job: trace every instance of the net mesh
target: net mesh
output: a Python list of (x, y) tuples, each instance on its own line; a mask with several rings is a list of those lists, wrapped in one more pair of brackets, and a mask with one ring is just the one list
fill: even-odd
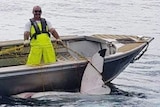
[(0, 48), (0, 67), (3, 67), (17, 65), (21, 65), (26, 63), (27, 58), (29, 51), (29, 47), (24, 47), (23, 45), (19, 45), (17, 46), (4, 46)]

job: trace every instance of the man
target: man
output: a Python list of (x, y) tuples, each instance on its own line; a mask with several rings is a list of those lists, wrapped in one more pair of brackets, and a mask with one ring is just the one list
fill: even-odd
[(29, 42), (29, 38), (30, 40), (30, 45), (31, 47), (27, 62), (27, 65), (37, 65), (41, 64), (41, 60), (42, 61), (46, 64), (48, 64), (56, 62), (56, 57), (55, 52), (53, 46), (51, 42), (50, 35), (51, 33), (56, 39), (56, 40), (61, 42), (60, 38), (56, 30), (52, 27), (51, 23), (43, 18), (41, 18), (42, 11), (40, 6), (34, 6), (33, 9), (32, 14), (33, 12), (34, 17), (29, 20), (27, 24), (26, 22), (24, 36), (24, 45), (27, 45)]

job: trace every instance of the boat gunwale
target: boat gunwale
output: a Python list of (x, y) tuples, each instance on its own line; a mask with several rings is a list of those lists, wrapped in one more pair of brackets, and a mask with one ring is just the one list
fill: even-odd
[(4, 73), (4, 75), (10, 73), (15, 73), (19, 72), (23, 73), (24, 72), (28, 72), (28, 74), (33, 73), (43, 72), (44, 71), (40, 71), (30, 72), (33, 70), (43, 70), (47, 68), (47, 69), (52, 68), (57, 69), (55, 68), (59, 68), (59, 70), (62, 70), (62, 67), (69, 66), (74, 66), (78, 64), (81, 65), (85, 64), (83, 65), (87, 65), (87, 60), (81, 60), (79, 61), (68, 61), (64, 63), (60, 62), (55, 63), (46, 65), (38, 66), (32, 66), (22, 65), (14, 66), (4, 67), (0, 68), (0, 78)]
[(137, 50), (141, 48), (142, 48), (148, 44), (142, 44), (144, 45), (140, 45), (140, 46), (133, 49), (129, 51), (123, 52), (118, 52), (116, 53), (105, 57), (105, 61), (107, 62), (120, 59), (123, 57), (125, 57), (129, 55), (127, 54), (132, 54), (133, 53)]
[[(8, 46), (12, 46), (23, 45), (24, 40), (22, 39), (18, 39), (20, 40), (10, 40), (4, 41), (0, 41), (0, 47)], [(67, 36), (61, 36), (62, 41), (65, 40), (63, 41), (72, 40), (85, 39), (85, 36), (71, 35), (69, 37)], [(53, 37), (51, 37), (51, 41), (53, 42), (57, 40)]]
[[(134, 51), (138, 50), (137, 50), (146, 46), (149, 45), (150, 42), (154, 39), (153, 37), (144, 37), (148, 39), (144, 41), (141, 41), (141, 42), (135, 42), (137, 44), (137, 43), (140, 43), (140, 45), (138, 47), (136, 47), (127, 51), (124, 51), (124, 52), (116, 52), (115, 54), (112, 54), (108, 56), (105, 56), (105, 58), (106, 60), (111, 60), (113, 58), (115, 59), (116, 58), (116, 59), (121, 59), (123, 57), (127, 56), (127, 54), (129, 54), (129, 53), (131, 54), (134, 53)], [(122, 56), (122, 55), (124, 55)], [(116, 57), (114, 58), (114, 57)], [(142, 37), (143, 38), (143, 37)], [(134, 43), (133, 43), (134, 44)], [(121, 57), (120, 57), (121, 56)]]

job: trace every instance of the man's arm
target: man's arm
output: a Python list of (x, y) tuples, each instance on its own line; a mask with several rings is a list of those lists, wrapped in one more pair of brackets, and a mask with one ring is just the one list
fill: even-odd
[(52, 28), (52, 24), (47, 20), (46, 20), (49, 30), (49, 31), (53, 36), (54, 37), (57, 39), (60, 39), (60, 37), (58, 33), (57, 32), (53, 26)]
[(24, 33), (24, 40), (29, 40), (30, 34), (31, 22), (29, 21), (25, 24)]
[(26, 31), (24, 33), (24, 40), (29, 40), (30, 32)]
[(49, 29), (49, 31), (56, 39), (60, 39), (59, 35), (55, 29), (54, 28), (50, 28), (52, 29)]
[(30, 32), (26, 31), (24, 33), (24, 43), (23, 41), (24, 46), (29, 46), (30, 40), (29, 41)]

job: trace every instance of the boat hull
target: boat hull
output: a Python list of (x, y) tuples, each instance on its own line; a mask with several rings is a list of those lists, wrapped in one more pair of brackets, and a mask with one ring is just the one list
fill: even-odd
[(75, 64), (72, 65), (62, 66), (59, 68), (55, 68), (54, 66), (48, 67), (43, 67), (36, 69), (29, 69), (25, 71), (24, 70), (18, 71), (14, 71), (14, 73), (12, 75), (11, 73), (1, 74), (0, 81), (0, 95), (10, 96), (11, 95), (20, 93), (25, 92), (30, 92), (47, 91), (51, 90), (56, 91), (79, 91), (80, 84), (84, 69), (87, 64), (85, 63), (75, 65)]
[[(44, 66), (34, 69), (27, 69), (25, 72), (24, 70), (18, 71), (14, 71), (12, 75), (8, 76), (7, 74), (4, 74), (4, 78), (1, 74), (0, 83), (0, 95), (9, 95), (18, 94), (23, 92), (50, 91), (50, 90), (57, 91), (79, 91), (82, 77), (84, 71), (87, 64), (88, 63), (84, 62), (82, 63), (59, 66), (59, 67), (52, 66), (48, 67), (42, 67)], [(107, 57), (104, 62), (104, 67), (102, 75), (103, 76), (103, 80), (107, 83), (111, 81), (118, 76), (118, 74), (122, 72), (133, 59), (142, 49), (143, 47), (138, 50), (139, 51), (136, 50), (132, 52), (125, 54), (120, 57), (116, 56), (111, 59), (107, 59)]]
[(117, 77), (129, 64), (133, 62), (135, 57), (141, 52), (146, 45), (143, 45), (143, 46), (139, 48), (136, 50), (130, 52), (123, 55), (121, 55), (121, 57), (118, 56), (114, 58), (110, 59), (105, 59), (104, 66), (103, 70), (104, 68), (104, 70), (102, 74), (104, 82), (106, 83), (111, 81)]
[[(134, 60), (148, 45), (148, 43), (154, 38), (143, 40), (142, 42), (143, 38), (137, 40), (139, 41), (129, 41), (128, 43), (125, 41), (113, 41), (113, 43), (105, 40), (109, 37), (116, 39), (113, 40), (117, 40), (121, 36), (110, 36), (98, 35), (98, 37), (102, 37), (101, 39), (93, 37), (80, 38), (80, 37), (64, 39), (67, 46), (58, 48), (58, 52), (57, 57), (58, 61), (54, 64), (38, 66), (30, 67), (23, 64), (25, 63), (16, 64), (13, 62), (21, 62), (19, 58), (26, 60), (28, 53), (28, 49), (24, 49), (23, 48), (24, 52), (16, 54), (13, 51), (13, 56), (12, 54), (7, 57), (8, 53), (1, 55), (0, 66), (0, 96), (8, 96), (17, 94), (25, 92), (29, 92), (58, 91), (76, 92), (80, 90), (82, 77), (88, 62), (87, 58), (91, 57), (94, 53), (99, 51), (101, 49), (107, 49), (106, 55), (105, 55), (102, 75), (103, 81), (106, 83), (110, 82), (118, 76), (130, 63), (134, 61)], [(121, 38), (126, 37), (128, 41), (128, 37), (122, 35)], [(3, 42), (1, 45), (3, 46)], [(104, 39), (102, 38), (107, 37)], [(133, 38), (136, 39), (137, 37)], [(14, 54), (16, 57), (15, 59)], [(78, 54), (81, 53), (81, 55)], [(19, 55), (19, 57), (16, 56)], [(4, 49), (5, 51), (5, 46)]]

